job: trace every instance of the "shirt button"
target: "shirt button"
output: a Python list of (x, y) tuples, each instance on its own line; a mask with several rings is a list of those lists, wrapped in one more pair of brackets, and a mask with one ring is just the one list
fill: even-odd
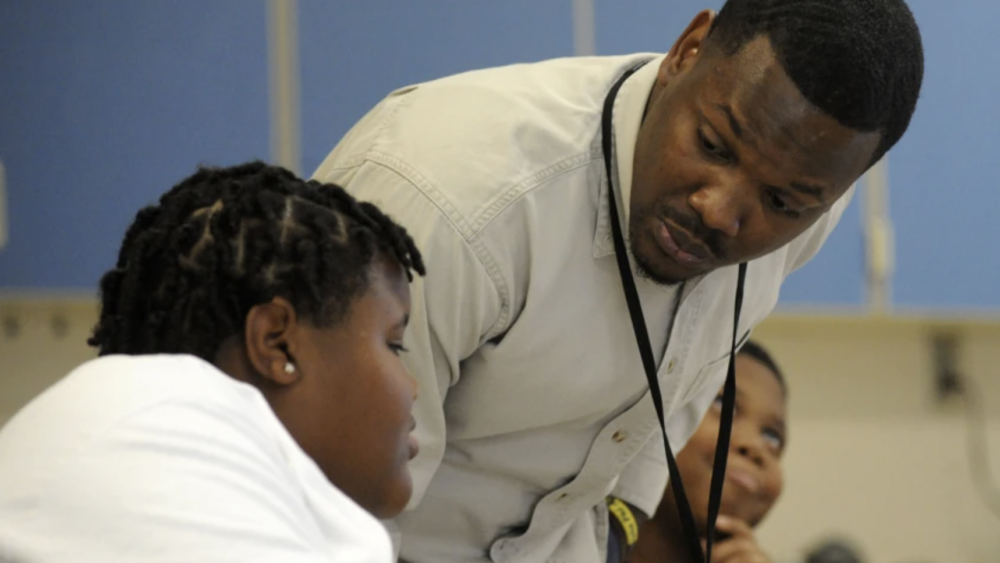
[(674, 360), (673, 358), (669, 360), (667, 368), (667, 373), (672, 373), (673, 370), (675, 366), (675, 358)]
[(562, 493), (557, 496), (556, 501), (562, 501), (568, 497), (569, 496), (568, 493)]
[(505, 548), (508, 542), (504, 539), (500, 539), (493, 543), (490, 549), (490, 554), (491, 558), (495, 561), (503, 561), (506, 559), (503, 555), (504, 548)]
[(627, 437), (627, 433), (623, 431), (619, 430), (614, 433), (612, 437), (612, 440), (617, 443), (623, 442)]

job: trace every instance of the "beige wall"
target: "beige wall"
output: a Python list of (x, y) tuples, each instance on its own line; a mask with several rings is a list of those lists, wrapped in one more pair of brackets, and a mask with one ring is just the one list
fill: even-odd
[[(779, 562), (792, 561), (802, 547), (832, 533), (846, 534), (864, 547), (871, 563), (995, 563), (1000, 561), (1000, 520), (985, 509), (970, 481), (965, 452), (965, 420), (958, 404), (936, 405), (932, 398), (932, 363), (927, 343), (930, 323), (919, 321), (841, 319), (782, 315), (771, 319), (757, 330), (754, 336), (770, 348), (788, 375), (791, 390), (790, 446), (786, 458), (787, 492), (760, 531), (761, 540)], [(84, 343), (97, 313), (92, 301), (0, 301), (0, 424), (22, 404), (93, 353)], [(990, 436), (993, 466), (1000, 469), (1000, 322), (957, 323), (962, 335), (960, 369), (977, 383), (991, 416)]]
[(21, 299), (9, 300), (0, 299), (0, 424), (4, 423), (27, 401), (84, 361), (97, 355), (85, 344), (97, 317), (97, 305), (93, 300), (81, 299), (38, 300)]
[[(760, 540), (776, 554), (789, 556), (801, 545), (835, 531), (856, 539), (875, 563), (935, 562), (973, 563), (1000, 562), (1000, 515), (992, 515), (980, 501), (970, 479), (966, 453), (966, 419), (960, 403), (936, 404), (933, 391), (933, 362), (928, 341), (932, 323), (912, 321), (875, 321), (815, 320), (775, 317), (759, 328), (754, 336), (769, 346), (788, 375), (790, 388), (790, 447), (785, 458), (786, 493), (760, 531)], [(1000, 469), (1000, 331), (997, 324), (979, 322), (955, 326), (961, 335), (958, 363), (962, 373), (980, 388), (980, 395), (990, 415), (990, 442), (993, 466)]]

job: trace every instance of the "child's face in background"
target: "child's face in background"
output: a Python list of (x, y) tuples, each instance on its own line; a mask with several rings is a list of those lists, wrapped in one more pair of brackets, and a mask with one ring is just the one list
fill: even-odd
[[(751, 526), (756, 526), (764, 517), (780, 495), (783, 485), (781, 458), (787, 439), (785, 393), (775, 374), (768, 368), (750, 356), (739, 354), (736, 360), (737, 397), (726, 477), (724, 484), (720, 514), (739, 519)], [(699, 528), (705, 530), (712, 469), (721, 413), (721, 390), (719, 397), (709, 410), (701, 424), (677, 458), (678, 467)], [(669, 486), (666, 493), (672, 501), (672, 493)]]

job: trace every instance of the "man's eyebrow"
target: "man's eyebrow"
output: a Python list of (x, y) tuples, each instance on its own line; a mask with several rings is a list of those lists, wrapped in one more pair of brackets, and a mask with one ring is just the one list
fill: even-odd
[(729, 125), (735, 136), (740, 140), (744, 140), (744, 127), (736, 116), (729, 105), (724, 103), (715, 103), (715, 107), (724, 113), (728, 119)]
[[(723, 103), (714, 103), (714, 107), (723, 113), (727, 118), (728, 123), (734, 135), (741, 141), (747, 141), (746, 136), (746, 129), (734, 113), (730, 105)], [(798, 182), (790, 184), (790, 189), (812, 197), (819, 201), (825, 205), (826, 201), (824, 197), (825, 191), (822, 186), (805, 183)]]
[(818, 199), (823, 200), (824, 189), (821, 187), (816, 185), (799, 183), (792, 183), (790, 186), (792, 189), (814, 197)]

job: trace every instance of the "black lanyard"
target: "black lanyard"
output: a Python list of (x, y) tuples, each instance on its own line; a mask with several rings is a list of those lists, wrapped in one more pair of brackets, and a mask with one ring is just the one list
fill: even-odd
[(740, 263), (738, 272), (732, 342), (727, 375), (724, 387), (721, 419), (710, 488), (707, 529), (706, 550), (702, 552), (700, 539), (665, 428), (663, 403), (650, 341), (624, 241), (617, 209), (612, 172), (612, 116), (615, 97), (623, 83), (638, 67), (626, 72), (613, 86), (605, 99), (602, 116), (602, 145), (608, 184), (609, 203), (616, 258), (630, 315), (652, 398), (662, 432), (669, 470), (669, 478), (688, 545), (689, 552), (693, 561), (710, 561), (725, 474), (732, 428), (736, 389), (735, 380), (735, 363), (738, 328), (747, 263)]

